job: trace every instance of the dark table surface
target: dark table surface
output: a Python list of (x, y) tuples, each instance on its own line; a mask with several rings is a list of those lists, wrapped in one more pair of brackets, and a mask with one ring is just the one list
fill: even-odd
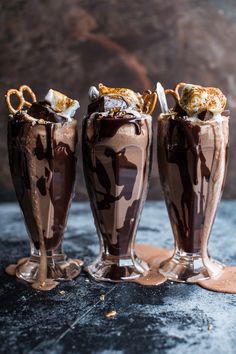
[[(0, 353), (56, 353), (126, 354), (181, 353), (236, 353), (236, 295), (209, 292), (195, 285), (186, 285), (168, 282), (156, 287), (145, 287), (132, 283), (121, 284), (97, 283), (88, 278), (84, 272), (75, 280), (61, 283), (57, 288), (47, 293), (36, 291), (26, 284), (4, 273), (5, 266), (28, 254), (29, 246), (20, 210), (16, 204), (1, 204), (0, 209), (0, 258), (1, 262), (0, 281)], [(98, 241), (88, 203), (72, 204), (64, 245), (66, 253), (72, 257), (83, 258), (87, 264), (95, 258), (98, 252)], [(220, 205), (210, 241), (210, 251), (213, 256), (227, 264), (236, 264), (236, 201), (224, 201)], [(148, 202), (145, 206), (137, 236), (137, 242), (150, 243), (162, 247), (172, 247), (172, 236), (165, 208), (163, 202)], [(117, 310), (117, 316), (109, 319), (104, 315), (111, 310)], [(106, 294), (105, 301), (100, 300), (100, 294)]]

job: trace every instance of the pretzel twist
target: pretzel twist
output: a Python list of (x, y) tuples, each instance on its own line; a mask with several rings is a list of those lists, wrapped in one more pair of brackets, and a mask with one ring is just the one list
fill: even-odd
[(168, 94), (172, 95), (176, 102), (179, 103), (180, 99), (179, 89), (183, 88), (186, 84), (182, 82), (181, 82), (177, 84), (175, 90), (170, 89), (166, 89), (165, 92), (167, 94)]
[[(25, 106), (30, 107), (34, 101), (35, 103), (36, 101), (36, 97), (35, 95), (29, 86), (25, 85), (21, 85), (18, 90), (16, 89), (9, 89), (6, 94), (5, 96), (6, 104), (8, 109), (11, 114), (15, 114), (19, 111)], [(18, 100), (19, 102), (16, 108), (13, 107), (11, 103), (11, 96), (14, 95), (18, 98)], [(27, 92), (29, 95), (32, 101), (30, 102), (24, 99), (24, 92)]]
[(150, 114), (152, 114), (155, 108), (157, 100), (157, 94), (156, 92), (146, 91), (143, 95), (144, 103), (144, 107), (145, 113)]
[(173, 96), (173, 97), (178, 104), (179, 101), (179, 97), (177, 93), (176, 95), (176, 91), (171, 89), (166, 89), (165, 92), (165, 94), (169, 94)]
[(175, 89), (175, 92), (179, 102), (180, 99), (179, 90), (179, 89), (184, 87), (186, 84), (186, 83), (181, 82), (179, 83), (178, 83)]

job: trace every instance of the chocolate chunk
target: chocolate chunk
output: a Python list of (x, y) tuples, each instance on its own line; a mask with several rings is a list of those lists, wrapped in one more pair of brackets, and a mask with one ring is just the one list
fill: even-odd
[(41, 119), (54, 123), (60, 123), (65, 121), (67, 120), (63, 117), (59, 115), (45, 102), (40, 102), (38, 103), (36, 102), (32, 104), (27, 113), (31, 116), (37, 119)]
[(174, 112), (176, 112), (179, 117), (186, 117), (187, 115), (187, 113), (179, 106), (181, 105), (176, 104), (175, 109), (174, 107)]
[(104, 112), (109, 111), (114, 108), (119, 108), (122, 110), (127, 109), (128, 107), (128, 105), (123, 98), (119, 97), (103, 96), (100, 97), (100, 98), (96, 100), (89, 104), (88, 109), (88, 114), (90, 114), (96, 112)]
[(209, 111), (204, 111), (198, 114), (198, 118), (203, 121), (211, 120), (213, 117), (213, 113)]

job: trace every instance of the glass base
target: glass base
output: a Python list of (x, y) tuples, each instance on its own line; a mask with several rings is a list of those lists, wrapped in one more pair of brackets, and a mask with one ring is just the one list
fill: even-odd
[[(83, 263), (80, 259), (70, 259), (64, 255), (47, 256), (47, 279), (58, 280), (70, 280), (76, 277), (80, 274)], [(15, 271), (15, 275), (19, 278), (24, 280), (30, 283), (36, 282), (38, 274), (40, 257), (38, 256), (31, 256), (23, 262), (18, 262)]]
[(136, 256), (133, 258), (124, 258), (107, 256), (103, 256), (92, 264), (86, 269), (89, 274), (93, 278), (97, 281), (120, 282), (127, 281), (131, 281), (146, 275), (149, 271), (149, 267), (147, 263), (140, 259)]
[(203, 261), (202, 255), (182, 252), (176, 251), (172, 257), (161, 263), (159, 270), (160, 273), (165, 276), (170, 280), (178, 282), (189, 283), (195, 283), (199, 281), (206, 280), (213, 277), (217, 277), (222, 271), (224, 267), (221, 263), (212, 259), (207, 257), (207, 259)]

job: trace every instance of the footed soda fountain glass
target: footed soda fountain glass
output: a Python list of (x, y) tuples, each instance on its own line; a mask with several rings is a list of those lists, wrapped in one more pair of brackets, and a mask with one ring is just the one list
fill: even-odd
[[(28, 104), (27, 111), (22, 109), (14, 110), (9, 102), (12, 93), (9, 89), (7, 102), (11, 114), (8, 125), (8, 146), (10, 169), (17, 198), (23, 214), (30, 241), (31, 251), (30, 257), (19, 261), (15, 269), (15, 276), (33, 284), (34, 288), (41, 290), (49, 290), (57, 284), (54, 280), (63, 279), (71, 279), (79, 275), (81, 268), (81, 261), (68, 258), (63, 251), (62, 245), (69, 209), (73, 194), (76, 170), (77, 123), (75, 119), (69, 118), (68, 103), (66, 103), (67, 115), (54, 107), (57, 99), (62, 106), (65, 96), (56, 91), (50, 90), (43, 103), (36, 103), (34, 99), (32, 104)], [(50, 95), (54, 95), (53, 99)]]
[[(175, 242), (175, 250), (173, 256), (161, 264), (159, 271), (169, 279), (181, 282), (195, 282), (217, 276), (222, 271), (223, 267), (220, 263), (212, 259), (208, 253), (208, 242), (218, 205), (222, 195), (226, 175), (228, 156), (228, 127), (229, 115), (228, 111), (224, 111), (226, 101), (220, 90), (212, 88), (204, 88), (200, 86), (180, 84), (184, 88), (180, 97), (177, 90), (171, 92), (177, 101), (175, 109), (158, 117), (158, 134), (157, 138), (158, 150), (158, 164), (160, 177)], [(205, 96), (209, 100), (204, 100)]]
[[(90, 90), (91, 103), (88, 109), (88, 114), (83, 121), (83, 162), (85, 178), (91, 206), (100, 243), (100, 253), (96, 261), (87, 267), (89, 274), (97, 280), (113, 281), (115, 282), (132, 280), (146, 274), (149, 268), (147, 264), (136, 256), (134, 248), (135, 237), (140, 217), (146, 197), (151, 163), (152, 127), (152, 119), (149, 113), (153, 110), (156, 100), (156, 95), (149, 92), (144, 97), (126, 89), (112, 89), (100, 84), (99, 91), (93, 86)], [(137, 111), (136, 104), (130, 107), (135, 99), (146, 107), (146, 113)]]

